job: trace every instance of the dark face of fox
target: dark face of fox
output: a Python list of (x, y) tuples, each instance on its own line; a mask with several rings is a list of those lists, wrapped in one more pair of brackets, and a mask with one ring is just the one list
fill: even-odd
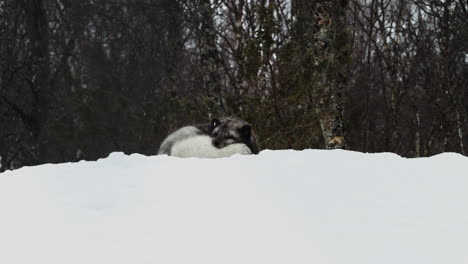
[(212, 127), (211, 136), (213, 139), (213, 145), (218, 148), (222, 148), (229, 145), (237, 143), (244, 143), (251, 149), (252, 153), (257, 154), (258, 152), (258, 148), (255, 136), (252, 131), (252, 127), (244, 121), (232, 118), (225, 118), (220, 120), (216, 119), (212, 119)]

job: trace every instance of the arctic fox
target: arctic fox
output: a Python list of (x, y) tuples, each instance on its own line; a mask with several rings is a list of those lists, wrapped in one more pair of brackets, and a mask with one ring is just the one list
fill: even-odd
[(190, 137), (185, 139), (177, 142), (172, 146), (171, 151), (171, 156), (184, 158), (190, 157), (209, 158), (220, 158), (229, 157), (235, 154), (247, 155), (252, 154), (251, 150), (245, 144), (239, 143), (234, 143), (222, 148), (216, 148), (212, 143), (212, 137), (205, 135), (198, 135), (200, 136)]
[(236, 154), (258, 154), (258, 147), (256, 139), (251, 126), (242, 120), (233, 118), (225, 118), (221, 119), (213, 119), (211, 123), (199, 125), (183, 127), (169, 135), (163, 142), (160, 147), (158, 154), (166, 154), (171, 156), (186, 157), (199, 157), (206, 158), (227, 157)]

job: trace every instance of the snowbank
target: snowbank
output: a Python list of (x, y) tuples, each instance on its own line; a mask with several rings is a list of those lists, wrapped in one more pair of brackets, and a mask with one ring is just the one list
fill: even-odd
[(88, 264), (151, 263), (163, 264), (196, 263), (241, 263), (386, 264), (432, 264), (468, 264), (468, 158), (455, 154), (444, 154), (429, 158), (407, 160), (392, 154), (364, 154), (355, 152), (310, 150), (301, 152), (289, 151), (265, 151), (256, 156), (236, 156), (225, 159), (181, 159), (164, 156), (150, 157), (115, 153), (97, 162), (37, 166), (0, 174), (0, 263)]

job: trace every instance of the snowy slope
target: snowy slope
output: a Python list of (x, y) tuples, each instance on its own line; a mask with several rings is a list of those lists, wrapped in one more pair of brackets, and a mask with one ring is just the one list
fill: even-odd
[(256, 156), (237, 156), (225, 159), (181, 159), (164, 156), (149, 157), (116, 153), (101, 161), (31, 167), (0, 174), (0, 263), (42, 263), (46, 264), (79, 263), (93, 264), (146, 263), (164, 264), (195, 263), (234, 263), (387, 264), (468, 264), (468, 158), (455, 154), (444, 154), (430, 158), (407, 160), (392, 154), (364, 154), (355, 152), (310, 150), (301, 152), (289, 151), (265, 151)]

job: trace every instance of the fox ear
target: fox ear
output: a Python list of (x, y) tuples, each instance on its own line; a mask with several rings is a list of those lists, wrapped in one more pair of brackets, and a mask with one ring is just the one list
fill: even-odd
[(252, 129), (253, 128), (249, 125), (247, 124), (243, 126), (240, 129), (241, 134), (247, 137), (250, 137)]
[(219, 127), (220, 121), (220, 120), (216, 118), (213, 118), (211, 124), (211, 128), (213, 129), (217, 127), (218, 125)]

